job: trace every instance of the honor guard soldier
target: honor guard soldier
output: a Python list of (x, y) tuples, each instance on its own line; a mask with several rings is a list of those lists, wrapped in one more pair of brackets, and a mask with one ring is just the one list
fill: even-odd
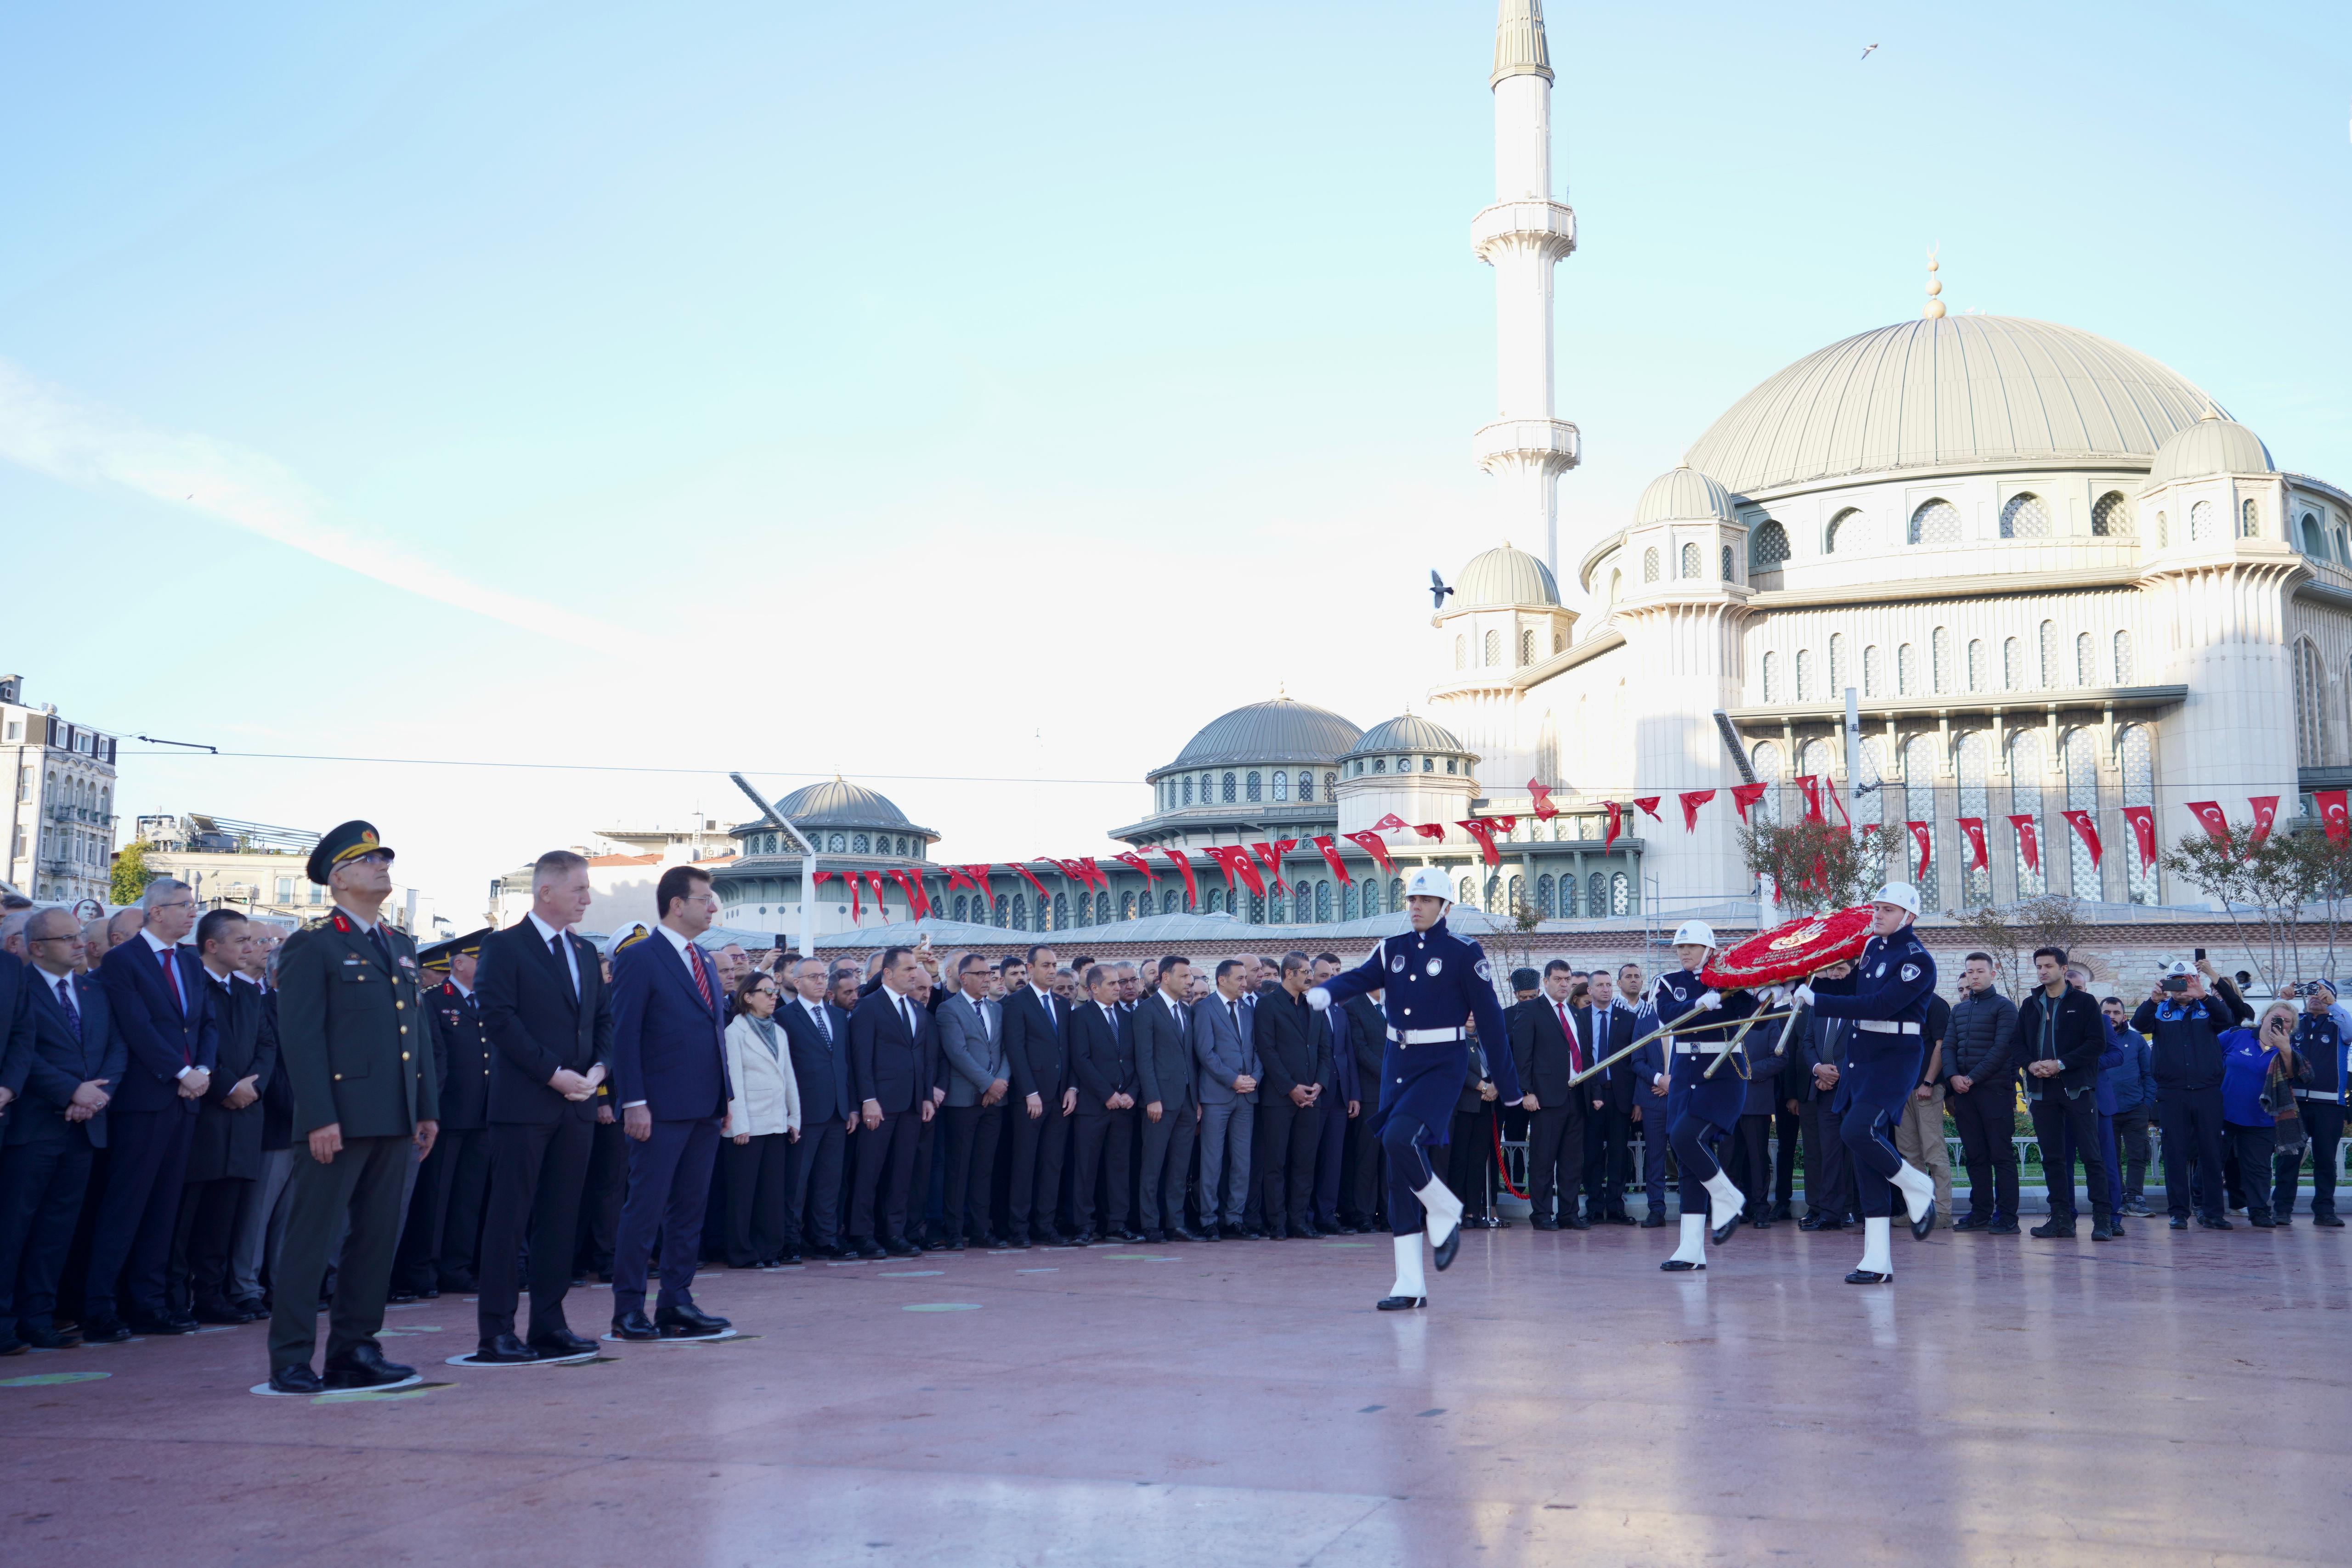
[(1925, 1023), (1937, 986), (1937, 967), (1915, 929), (1919, 897), (1912, 884), (1893, 882), (1874, 895), (1874, 932), (1853, 975), (1843, 979), (1797, 987), (1796, 998), (1821, 1018), (1853, 1019), (1847, 1065), (1841, 1075), (1832, 1109), (1840, 1117), (1840, 1136), (1852, 1154), (1865, 1231), (1864, 1256), (1847, 1283), (1874, 1284), (1891, 1281), (1891, 1189), (1901, 1188), (1914, 1237), (1924, 1241), (1934, 1229), (1936, 1212), (1933, 1178), (1903, 1160), (1891, 1140), (1891, 1131), (1919, 1083), (1926, 1053)]
[(1714, 1148), (1736, 1130), (1747, 1101), (1748, 1075), (1742, 1047), (1735, 1048), (1732, 1061), (1709, 1079), (1706, 1072), (1731, 1038), (1731, 1027), (1759, 1010), (1758, 998), (1744, 991), (1726, 999), (1700, 977), (1717, 944), (1709, 925), (1696, 920), (1682, 923), (1672, 940), (1679, 969), (1661, 975), (1654, 984), (1650, 1004), (1660, 1024), (1678, 1024), (1668, 1051), (1667, 1138), (1679, 1166), (1680, 1245), (1660, 1269), (1670, 1272), (1704, 1270), (1709, 1237), (1718, 1245), (1738, 1231), (1746, 1198), (1722, 1169)]
[(1458, 1249), (1463, 1202), (1437, 1178), (1426, 1153), (1428, 1146), (1444, 1142), (1471, 1055), (1465, 1020), (1474, 1019), (1504, 1103), (1523, 1099), (1489, 963), (1479, 944), (1453, 936), (1444, 922), (1452, 890), (1444, 872), (1424, 866), (1413, 872), (1405, 890), (1412, 931), (1380, 942), (1365, 963), (1307, 992), (1307, 1000), (1317, 1009), (1372, 991), (1382, 991), (1388, 1023), (1375, 1128), (1388, 1158), (1390, 1215), (1398, 1272), (1390, 1295), (1377, 1303), (1381, 1311), (1411, 1310), (1427, 1305), (1421, 1248), (1424, 1224), (1439, 1270), (1449, 1267)]
[[(2311, 981), (2305, 991), (2305, 1010), (2297, 1021), (2293, 1039), (2293, 1051), (2309, 1066), (2310, 1081), (2296, 1084), (2294, 1092), (2306, 1133), (2314, 1176), (2312, 1223), (2322, 1228), (2343, 1228), (2336, 1208), (2337, 1148), (2345, 1127), (2347, 1086), (2352, 1086), (2352, 1040), (2336, 1017), (2337, 995), (2331, 981)], [(2290, 1224), (2298, 1194), (2302, 1155), (2277, 1156), (2273, 1208), (2279, 1224)]]
[[(279, 955), (279, 1030), (282, 1062), (292, 1087), (295, 1150), (269, 1332), (270, 1392), (290, 1395), (388, 1386), (415, 1378), (415, 1369), (386, 1361), (377, 1344), (400, 1228), (411, 1146), (428, 1155), (437, 1130), (437, 1091), (413, 938), (382, 921), (394, 855), (370, 823), (353, 820), (326, 833), (307, 861), (308, 878), (329, 888), (335, 909), (289, 938)], [(312, 1367), (320, 1290), (333, 1245), (347, 1221), (322, 1378)]]

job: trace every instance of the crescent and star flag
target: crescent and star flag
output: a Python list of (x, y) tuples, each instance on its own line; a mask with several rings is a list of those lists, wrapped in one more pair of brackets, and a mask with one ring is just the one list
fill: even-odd
[(1260, 862), (1273, 874), (1273, 889), (1277, 895), (1287, 891), (1281, 872), (1281, 860), (1298, 845), (1296, 839), (1285, 839), (1267, 842), (1259, 842), (1251, 846)]
[(1804, 815), (1807, 820), (1818, 822), (1825, 822), (1821, 803), (1821, 778), (1814, 775), (1796, 776), (1791, 781), (1802, 791), (1804, 799)]
[(1081, 857), (1078, 862), (1088, 880), (1099, 891), (1108, 891), (1109, 885), (1108, 876), (1099, 869), (1095, 857)]
[(1742, 822), (1748, 821), (1748, 810), (1758, 802), (1769, 786), (1765, 780), (1734, 787), (1730, 791), (1734, 805)]
[(2245, 847), (2250, 851), (2260, 844), (2269, 836), (2273, 825), (2281, 796), (2249, 797), (2249, 802), (2253, 814), (2253, 825)]
[(1336, 850), (1333, 838), (1328, 835), (1318, 835), (1311, 838), (1310, 842), (1320, 852), (1327, 862), (1343, 884), (1352, 884), (1352, 878)]
[(1972, 870), (1989, 871), (1989, 860), (1984, 820), (1973, 817), (1956, 818), (1956, 824), (1969, 843), (1972, 860)]
[(2319, 810), (2326, 838), (2332, 842), (2344, 842), (2347, 835), (2347, 818), (2352, 818), (2352, 791), (2337, 789), (2314, 792), (2314, 800)]
[(1186, 890), (1187, 908), (1197, 908), (1199, 904), (1194, 871), (1190, 860), (1183, 851), (1162, 845), (1161, 852), (1171, 859), (1181, 871)]
[(2229, 826), (2226, 815), (2217, 801), (2192, 802), (2186, 804), (2198, 821), (2216, 842), (2227, 846), (2231, 841)]
[(1266, 887), (1248, 850), (1237, 845), (1214, 847), (1208, 851), (1227, 876), (1230, 889), (1237, 877), (1254, 894), (1263, 897)]
[(2152, 805), (2125, 806), (2121, 812), (2134, 834), (2142, 865), (2154, 864), (2158, 858), (2158, 842)]
[(1717, 792), (1713, 789), (1681, 792), (1677, 798), (1683, 810), (1686, 831), (1695, 831), (1697, 812), (1700, 807), (1711, 801)]
[(1394, 868), (1387, 851), (1385, 841), (1377, 831), (1367, 831), (1342, 835), (1363, 849), (1380, 867), (1384, 874), (1393, 874)]
[(1537, 779), (1531, 778), (1528, 785), (1533, 802), (1533, 814), (1539, 821), (1547, 821), (1558, 814), (1559, 809), (1552, 803), (1550, 788), (1544, 785)]
[(1156, 883), (1156, 875), (1148, 861), (1139, 852), (1130, 851), (1116, 855), (1115, 859), (1132, 867), (1146, 876), (1148, 885)]
[(1517, 820), (1516, 816), (1505, 815), (1496, 815), (1485, 820), (1495, 825), (1499, 832), (1506, 834), (1515, 831)]
[(893, 870), (887, 873), (899, 888), (912, 916), (918, 920), (930, 914), (929, 903), (919, 879), (903, 870)]
[(1423, 823), (1412, 825), (1412, 831), (1425, 839), (1435, 840), (1443, 840), (1446, 829), (1443, 823)]
[(1494, 843), (1495, 827), (1491, 821), (1475, 819), (1459, 821), (1458, 824), (1479, 843), (1485, 863), (1490, 866), (1499, 866), (1500, 859)]
[(1030, 883), (1037, 892), (1041, 900), (1046, 900), (1050, 905), (1050, 895), (1037, 877), (1021, 862), (1009, 862), (1009, 868)]
[(2034, 817), (2030, 814), (2013, 814), (2007, 818), (2016, 832), (2024, 863), (2030, 872), (2039, 874), (2041, 868), (2037, 830)]
[(1932, 829), (1930, 824), (1923, 821), (1909, 821), (1905, 824), (1914, 840), (1918, 851), (1917, 867), (1914, 881), (1925, 881), (1932, 855)]
[(869, 871), (865, 873), (866, 881), (877, 902), (877, 914), (887, 916), (883, 879), (880, 872)]
[(1635, 798), (1632, 803), (1654, 821), (1663, 821), (1657, 810), (1663, 797), (1654, 796), (1645, 798)]
[(1401, 818), (1391, 812), (1386, 815), (1373, 825), (1371, 831), (1384, 832), (1404, 830), (1408, 825)]
[(1603, 851), (1606, 852), (1621, 833), (1622, 825), (1622, 808), (1620, 802), (1612, 800), (1604, 803), (1608, 820), (1604, 839)]
[(2101, 841), (2090, 812), (2085, 810), (2066, 810), (2061, 813), (2074, 829), (2092, 855), (2095, 870), (2100, 866), (2102, 859), (2102, 848)]
[(987, 899), (991, 892), (988, 878), (992, 867), (984, 862), (949, 866), (947, 884), (950, 889), (969, 887)]

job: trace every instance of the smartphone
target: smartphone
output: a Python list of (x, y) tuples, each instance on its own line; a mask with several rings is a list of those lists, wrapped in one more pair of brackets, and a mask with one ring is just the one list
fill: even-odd
[(2185, 993), (2188, 984), (2188, 977), (2168, 976), (2161, 980), (2162, 988), (2168, 993)]
[(2193, 958), (2201, 962), (2207, 956), (2206, 950), (2201, 947), (2193, 949)]

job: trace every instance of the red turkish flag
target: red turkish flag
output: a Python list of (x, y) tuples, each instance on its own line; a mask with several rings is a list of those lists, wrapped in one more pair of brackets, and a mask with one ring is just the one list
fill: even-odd
[(1284, 839), (1266, 842), (1258, 842), (1251, 847), (1259, 860), (1273, 875), (1273, 890), (1279, 895), (1286, 891), (1281, 873), (1281, 861), (1286, 854), (1297, 847), (1297, 840)]
[(1148, 885), (1156, 883), (1156, 874), (1144, 856), (1139, 852), (1130, 851), (1116, 855), (1115, 859), (1132, 867), (1146, 876)]
[(1508, 815), (1497, 815), (1486, 820), (1493, 824), (1498, 832), (1507, 834), (1516, 829), (1517, 820), (1516, 816)]
[(2142, 865), (2154, 864), (2158, 858), (2158, 846), (2153, 807), (2145, 805), (2123, 807), (2122, 814), (2134, 833)]
[(1919, 852), (1915, 881), (1925, 881), (1932, 856), (1932, 826), (1926, 821), (1906, 821), (1906, 826), (1913, 838)]
[(1621, 803), (1612, 800), (1604, 803), (1608, 820), (1603, 846), (1604, 852), (1612, 845), (1615, 839), (1621, 835), (1622, 824), (1622, 810)]
[[(1021, 862), (1009, 862), (1009, 869), (1028, 882), (1036, 891), (1041, 900), (1045, 900), (1050, 908), (1050, 895), (1040, 880)], [(1038, 857), (1050, 862), (1051, 857)]]
[(1260, 897), (1265, 894), (1265, 884), (1247, 850), (1237, 846), (1210, 846), (1204, 851), (1226, 875), (1230, 891), (1235, 887), (1236, 880)]
[(1796, 776), (1791, 781), (1802, 791), (1805, 802), (1804, 814), (1807, 820), (1818, 822), (1825, 822), (1821, 802), (1821, 779), (1818, 775)]
[(984, 900), (990, 892), (988, 879), (992, 867), (986, 862), (949, 866), (947, 884), (950, 889), (969, 888), (982, 894)]
[(2281, 797), (2273, 795), (2248, 798), (2253, 815), (2253, 827), (2248, 838), (2246, 848), (2250, 851), (2263, 841), (2269, 835), (2273, 825)]
[(1989, 870), (1985, 823), (1982, 819), (1969, 817), (1956, 818), (1956, 824), (1969, 842), (1972, 858), (1972, 869), (1982, 871)]
[(1443, 840), (1445, 831), (1444, 825), (1440, 823), (1423, 823), (1412, 825), (1412, 831), (1418, 835), (1430, 840)]
[(1365, 850), (1381, 868), (1384, 874), (1393, 874), (1393, 866), (1387, 851), (1385, 841), (1378, 832), (1368, 831), (1342, 835)]
[(1712, 789), (1682, 792), (1677, 797), (1685, 817), (1686, 831), (1695, 831), (1697, 813), (1700, 807), (1711, 801), (1717, 792)]
[(1352, 879), (1340, 857), (1336, 850), (1333, 838), (1328, 835), (1317, 835), (1309, 841), (1322, 854), (1327, 862), (1343, 884), (1352, 884)]
[(2187, 802), (2188, 808), (2209, 834), (2215, 841), (2227, 846), (2231, 841), (2230, 829), (2226, 815), (2217, 801)]
[(2022, 857), (2028, 871), (2039, 874), (2041, 869), (2037, 831), (2034, 818), (2030, 814), (2016, 814), (2007, 817), (2017, 835)]
[(913, 918), (920, 919), (930, 914), (929, 901), (921, 885), (920, 879), (903, 870), (893, 870), (887, 874), (898, 885)]
[(1663, 821), (1658, 812), (1657, 808), (1662, 799), (1659, 795), (1646, 798), (1634, 798), (1633, 804), (1655, 821)]
[(1062, 859), (1055, 857), (1044, 857), (1050, 860), (1066, 879), (1090, 890), (1091, 885), (1087, 877), (1084, 868), (1074, 859)]
[(1171, 859), (1181, 871), (1186, 890), (1187, 908), (1198, 908), (1198, 897), (1194, 871), (1188, 856), (1181, 850), (1162, 846), (1161, 852)]
[(1461, 821), (1458, 824), (1480, 844), (1484, 862), (1490, 866), (1499, 866), (1499, 855), (1494, 845), (1495, 830), (1492, 823), (1484, 820), (1472, 819)]
[(1769, 786), (1765, 780), (1734, 787), (1730, 792), (1736, 809), (1742, 822), (1748, 821), (1748, 810), (1758, 802)]
[(2066, 810), (2061, 813), (2074, 829), (2092, 855), (2095, 870), (2102, 863), (2102, 844), (2091, 814), (2087, 810)]
[(1098, 890), (1107, 891), (1108, 887), (1108, 878), (1100, 869), (1095, 857), (1082, 857), (1078, 862), (1089, 883)]
[(1559, 809), (1551, 802), (1551, 789), (1536, 779), (1531, 778), (1528, 786), (1533, 800), (1533, 813), (1538, 821), (1547, 821), (1558, 814)]
[(1402, 819), (1393, 813), (1389, 813), (1374, 824), (1371, 831), (1384, 832), (1404, 830), (1408, 825)]
[(2352, 801), (2347, 800), (2352, 791), (2337, 789), (2315, 791), (2313, 799), (2319, 810), (2326, 835), (2330, 842), (2344, 842), (2347, 835), (2347, 817), (2352, 817)]
[(877, 900), (877, 914), (887, 917), (883, 878), (879, 872), (869, 871), (864, 873), (867, 885)]

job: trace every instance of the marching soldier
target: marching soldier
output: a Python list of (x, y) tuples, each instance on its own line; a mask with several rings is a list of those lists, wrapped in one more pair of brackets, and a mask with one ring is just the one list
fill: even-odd
[[(399, 1231), (410, 1145), (428, 1155), (437, 1130), (437, 1092), (413, 938), (382, 921), (394, 853), (366, 821), (352, 820), (325, 834), (308, 860), (308, 877), (329, 889), (335, 908), (286, 941), (279, 957), (280, 1053), (293, 1091), (293, 1133), (298, 1142), (277, 1279), (269, 1341), (271, 1392), (289, 1395), (387, 1386), (415, 1378), (415, 1369), (385, 1360), (377, 1343)], [(323, 1379), (311, 1366), (320, 1287), (331, 1248), (347, 1216), (349, 1223), (332, 1306)]]
[(1759, 1010), (1757, 998), (1744, 991), (1726, 999), (1700, 977), (1717, 946), (1711, 925), (1696, 920), (1684, 922), (1672, 941), (1679, 969), (1658, 977), (1651, 997), (1660, 1023), (1681, 1022), (1670, 1041), (1666, 1135), (1677, 1159), (1680, 1175), (1680, 1245), (1659, 1267), (1669, 1272), (1704, 1270), (1708, 1239), (1719, 1245), (1738, 1231), (1746, 1198), (1722, 1170), (1713, 1148), (1736, 1131), (1748, 1094), (1744, 1046), (1735, 1051), (1735, 1060), (1709, 1079), (1706, 1072), (1730, 1038), (1730, 1026)]

